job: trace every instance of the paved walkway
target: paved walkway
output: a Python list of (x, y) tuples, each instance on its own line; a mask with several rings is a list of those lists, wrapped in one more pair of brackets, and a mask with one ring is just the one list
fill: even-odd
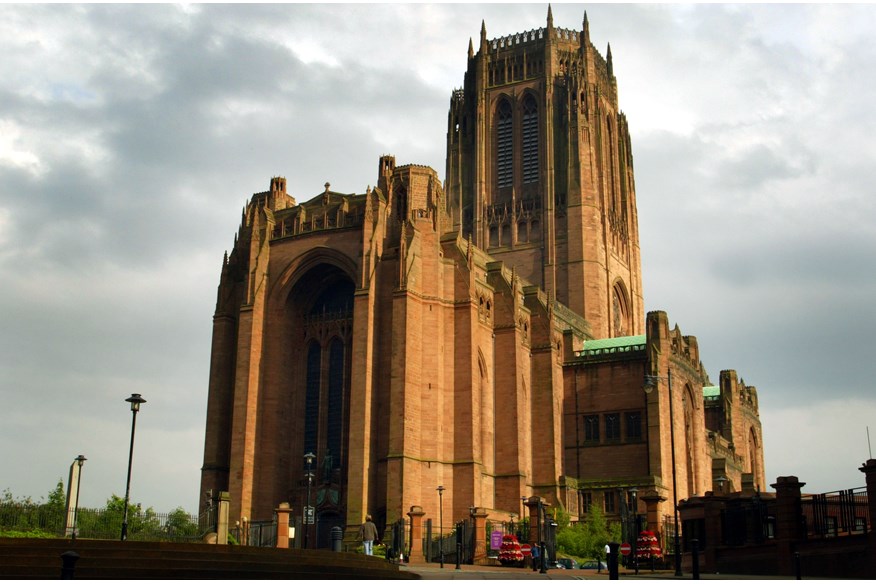
[[(494, 566), (482, 566), (462, 565), (458, 571), (453, 564), (447, 562), (442, 570), (437, 563), (416, 565), (402, 565), (401, 570), (415, 573), (423, 579), (454, 580), (477, 580), (481, 579), (504, 580), (532, 579), (537, 580), (609, 580), (606, 569), (599, 573), (595, 570), (573, 570), (553, 569), (544, 574), (529, 569)], [(638, 576), (632, 571), (621, 569), (619, 573), (619, 580), (660, 580), (675, 579), (674, 572), (670, 570), (650, 572), (641, 570)], [(720, 574), (703, 574), (699, 577), (704, 580), (746, 580), (791, 579), (790, 577), (760, 576)], [(691, 574), (687, 573), (682, 579), (691, 580)]]

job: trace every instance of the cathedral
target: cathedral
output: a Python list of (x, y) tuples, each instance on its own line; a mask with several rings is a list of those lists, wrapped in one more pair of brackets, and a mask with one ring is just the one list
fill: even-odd
[(491, 39), (482, 23), (478, 43), (470, 42), (463, 86), (452, 92), (449, 105), (445, 178), (430, 167), (398, 163), (391, 154), (378, 157), (374, 186), (361, 193), (338, 193), (328, 184), (297, 202), (281, 177), (271, 178), (268, 190), (254, 194), (245, 207), (232, 250), (223, 259), (214, 318), (201, 492), (229, 492), (232, 519), (269, 520), (280, 502), (289, 502), (297, 515), (309, 504), (316, 508), (311, 545), (327, 546), (330, 527), (341, 526), (350, 541), (368, 513), (382, 529), (417, 507), (446, 530), (477, 508), (497, 522), (522, 515), (521, 499), (535, 497), (579, 520), (596, 504), (612, 519), (631, 508), (657, 532), (677, 501), (708, 492), (764, 488), (763, 444), (756, 389), (726, 369), (715, 386), (702, 366), (696, 337), (683, 335), (663, 311), (645, 312), (632, 149), (627, 119), (620, 109), (610, 46), (603, 56), (591, 43), (586, 13), (579, 30), (555, 27), (550, 9), (544, 27)]

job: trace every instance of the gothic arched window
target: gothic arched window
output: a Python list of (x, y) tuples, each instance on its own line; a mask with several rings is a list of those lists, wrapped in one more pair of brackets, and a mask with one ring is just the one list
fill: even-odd
[(513, 126), (513, 118), (511, 105), (507, 99), (503, 99), (499, 102), (497, 110), (496, 139), (496, 147), (497, 155), (496, 160), (497, 184), (497, 188), (511, 187), (513, 179), (513, 138), (512, 134)]
[(317, 442), (319, 427), (320, 378), (321, 352), (319, 344), (315, 341), (310, 343), (307, 351), (306, 372), (304, 447), (305, 452), (317, 453)]
[(613, 328), (612, 335), (615, 337), (625, 336), (629, 334), (629, 316), (628, 305), (625, 291), (622, 284), (619, 282), (614, 285), (612, 304)]
[(749, 470), (752, 474), (755, 481), (758, 481), (759, 475), (759, 470), (757, 466), (758, 458), (758, 443), (757, 436), (754, 429), (752, 428), (749, 433), (748, 442), (748, 462)]
[(328, 392), (327, 447), (332, 456), (332, 468), (338, 468), (340, 464), (340, 456), (342, 449), (343, 419), (344, 369), (344, 344), (340, 339), (336, 338), (330, 342), (329, 351)]
[(395, 190), (396, 204), (396, 216), (399, 221), (406, 221), (408, 218), (408, 198), (406, 190), (403, 185)]
[(523, 173), (523, 184), (535, 183), (538, 179), (539, 164), (538, 155), (538, 108), (535, 100), (531, 94), (524, 99), (523, 106), (522, 131)]

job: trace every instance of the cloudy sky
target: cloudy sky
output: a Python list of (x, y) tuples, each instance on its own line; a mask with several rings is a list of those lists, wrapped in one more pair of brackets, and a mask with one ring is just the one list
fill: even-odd
[[(362, 192), (376, 182), (378, 157), (389, 152), (401, 163), (429, 164), (443, 176), (447, 108), (451, 91), (462, 84), (469, 38), (478, 38), (482, 18), (489, 38), (544, 27), (547, 4), (420, 5), (6, 5), (0, 5), (0, 394), (1, 487), (18, 495), (45, 496), (80, 452), (88, 458), (82, 479), (81, 504), (99, 506), (113, 493), (123, 496), (132, 415), (123, 399), (136, 392), (148, 399), (137, 419), (132, 499), (161, 510), (197, 509), (213, 310), (223, 252), (231, 247), (245, 201), (282, 174), (299, 202), (318, 194), (327, 180), (339, 192)], [(578, 30), (587, 9), (593, 42), (603, 51), (610, 42), (622, 108), (631, 123), (647, 310), (664, 309), (685, 334), (695, 335), (713, 382), (721, 369), (734, 369), (759, 392), (765, 439), (767, 476), (798, 475), (814, 493), (864, 485), (859, 465), (868, 458), (867, 425), (876, 437), (876, 359), (876, 215), (873, 192), (876, 181), (876, 67), (876, 7), (838, 5), (589, 5), (553, 3), (555, 25)]]

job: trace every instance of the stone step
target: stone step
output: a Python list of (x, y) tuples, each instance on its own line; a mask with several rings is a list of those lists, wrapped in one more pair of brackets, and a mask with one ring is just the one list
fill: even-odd
[(356, 554), (323, 550), (294, 550), (201, 544), (178, 544), (166, 542), (126, 542), (91, 540), (0, 539), (0, 579), (57, 579), (61, 572), (61, 553), (75, 550), (80, 556), (75, 568), (76, 579), (212, 579), (216, 578), (277, 579), (371, 578), (382, 579), (417, 578), (382, 559)]

